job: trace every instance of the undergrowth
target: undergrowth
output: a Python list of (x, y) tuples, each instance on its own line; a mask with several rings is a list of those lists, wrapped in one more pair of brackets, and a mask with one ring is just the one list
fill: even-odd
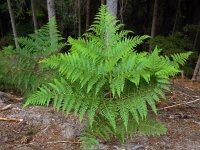
[(42, 28), (38, 30), (34, 33), (26, 37), (19, 37), (18, 40), (20, 47), (21, 48), (15, 49), (11, 46), (5, 47), (0, 53), (0, 78), (1, 88), (5, 88), (14, 87), (18, 89), (23, 93), (28, 94), (33, 91), (37, 89), (41, 84), (46, 82), (52, 78), (54, 73), (50, 70), (46, 70), (39, 66), (39, 62), (45, 58), (47, 58), (54, 54), (58, 53), (58, 52), (65, 44), (61, 42), (62, 39), (60, 35), (56, 25), (55, 18), (52, 18), (48, 24), (43, 26)]

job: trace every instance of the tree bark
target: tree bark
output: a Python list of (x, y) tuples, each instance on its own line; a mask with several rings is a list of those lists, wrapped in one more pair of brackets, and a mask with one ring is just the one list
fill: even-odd
[(32, 17), (34, 25), (34, 30), (37, 30), (38, 28), (38, 24), (37, 20), (36, 11), (35, 0), (31, 0), (31, 5), (32, 13)]
[(195, 68), (195, 69), (193, 74), (192, 81), (200, 81), (200, 54)]
[(15, 44), (16, 48), (19, 48), (19, 45), (17, 39), (17, 33), (15, 23), (15, 21), (12, 9), (10, 0), (7, 0), (8, 8), (10, 16), (12, 28), (14, 37)]
[(3, 36), (3, 30), (2, 25), (1, 14), (0, 17), (0, 32), (2, 38)]
[(110, 10), (110, 12), (113, 16), (117, 17), (117, 10), (118, 4), (118, 0), (107, 0), (107, 8), (109, 12)]
[(89, 27), (90, 15), (90, 0), (87, 0), (86, 5), (86, 31), (87, 31)]
[(175, 31), (178, 18), (180, 8), (181, 0), (178, 0), (177, 11), (176, 10), (176, 15), (173, 28), (172, 33), (173, 35)]
[[(192, 79), (194, 81), (200, 81), (200, 55), (199, 53), (199, 57), (196, 65), (195, 68)], [(200, 21), (198, 24), (197, 34), (196, 32), (195, 40), (193, 46), (193, 50), (195, 50), (196, 44), (197, 42), (200, 29)]]
[(54, 0), (47, 0), (48, 16), (49, 20), (53, 17), (55, 16), (55, 4)]
[(101, 4), (105, 4), (105, 0), (101, 0)]
[(196, 31), (195, 39), (193, 45), (193, 50), (195, 50), (197, 43), (198, 38), (200, 29), (200, 21), (198, 24), (197, 33)]
[(152, 38), (155, 37), (156, 27), (157, 18), (158, 6), (158, 0), (155, 0), (154, 4), (153, 15), (152, 22), (151, 35)]
[(119, 12), (120, 17), (120, 21), (123, 25), (124, 20), (123, 16), (124, 8), (124, 0), (120, 0), (120, 14)]
[(80, 0), (78, 0), (78, 31), (80, 37), (81, 35), (81, 4)]

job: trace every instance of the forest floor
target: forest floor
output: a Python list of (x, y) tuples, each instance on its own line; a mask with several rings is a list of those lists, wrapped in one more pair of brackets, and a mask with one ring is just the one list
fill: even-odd
[[(79, 124), (77, 118), (74, 118), (72, 114), (67, 118), (65, 118), (65, 114), (61, 112), (57, 112), (52, 108), (47, 108), (38, 106), (26, 108), (23, 108), (22, 102), (15, 102), (4, 96), (0, 96), (0, 150), (80, 150), (80, 143), (78, 140), (84, 125)], [(127, 140), (125, 146), (126, 146), (124, 150), (200, 150), (200, 99), (200, 83), (195, 83), (188, 80), (174, 79), (171, 86), (172, 92), (166, 92), (168, 101), (162, 103), (158, 105), (159, 112), (158, 115), (158, 119), (164, 123), (168, 129), (168, 133), (159, 137), (146, 136), (140, 135), (135, 136), (132, 140)], [(101, 144), (97, 149), (106, 150), (123, 150), (119, 148), (118, 143), (112, 142), (112, 145), (108, 143)], [(23, 119), (23, 121), (2, 121), (1, 118), (14, 118)]]

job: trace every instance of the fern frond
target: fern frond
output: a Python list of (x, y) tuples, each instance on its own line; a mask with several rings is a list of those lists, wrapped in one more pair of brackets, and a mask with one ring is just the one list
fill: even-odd
[(91, 148), (98, 145), (99, 145), (99, 143), (95, 138), (89, 137), (81, 137), (80, 139), (83, 143), (81, 146), (81, 148), (86, 149), (87, 148), (89, 150), (93, 149)]
[(171, 56), (173, 60), (173, 64), (177, 66), (179, 65), (177, 64), (184, 65), (186, 61), (192, 53), (193, 52), (185, 52), (187, 53), (183, 53), (175, 54), (171, 55)]
[(57, 53), (59, 49), (60, 49), (67, 44), (63, 43), (62, 42), (63, 38), (62, 38), (57, 29), (55, 18), (52, 18), (47, 25), (45, 25), (34, 33), (29, 35), (26, 37), (20, 37), (17, 39), (20, 46), (20, 48), (16, 49), (10, 57), (12, 57), (12, 61), (9, 61), (10, 67), (9, 67), (12, 71), (12, 75), (5, 72), (4, 76), (6, 76), (11, 82), (12, 80), (11, 85), (18, 88), (20, 90), (21, 90), (23, 94), (25, 91), (25, 95), (32, 92), (39, 87), (40, 87), (40, 85), (46, 81), (50, 81), (53, 77), (55, 73), (55, 72), (48, 70), (44, 68), (40, 67), (39, 62), (44, 59), (47, 58), (52, 55)]
[(156, 121), (151, 119), (146, 119), (148, 120), (141, 121), (139, 126), (138, 127), (138, 132), (145, 135), (159, 135), (166, 134), (167, 130), (164, 126), (164, 125)]
[(107, 103), (104, 102), (101, 107), (101, 115), (107, 119), (112, 127), (113, 127), (114, 130), (116, 130), (116, 120), (115, 120), (117, 116), (116, 117), (116, 113), (117, 112), (113, 111), (113, 106), (111, 102), (107, 102)]

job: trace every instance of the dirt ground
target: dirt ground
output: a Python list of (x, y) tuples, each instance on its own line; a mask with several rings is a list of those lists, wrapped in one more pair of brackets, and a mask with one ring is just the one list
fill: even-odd
[[(48, 108), (37, 106), (24, 109), (21, 102), (16, 103), (5, 97), (0, 97), (0, 118), (13, 118), (24, 119), (20, 122), (16, 121), (4, 121), (0, 120), (0, 150), (80, 150), (80, 143), (78, 140), (84, 125), (79, 124), (77, 119), (72, 116), (65, 119), (65, 114), (61, 112), (55, 112), (53, 108)], [(168, 99), (169, 100), (158, 105), (159, 114), (158, 115), (158, 119), (166, 125), (168, 129), (168, 134), (158, 137), (149, 137), (141, 135), (134, 136), (135, 138), (127, 140), (125, 146), (125, 150), (200, 150), (200, 83), (195, 83), (188, 80), (175, 79), (177, 80), (172, 80), (171, 91), (166, 93)], [(97, 149), (108, 150), (122, 150), (115, 141), (112, 145), (101, 144)], [(10, 104), (11, 104), (9, 109), (1, 110)]]

